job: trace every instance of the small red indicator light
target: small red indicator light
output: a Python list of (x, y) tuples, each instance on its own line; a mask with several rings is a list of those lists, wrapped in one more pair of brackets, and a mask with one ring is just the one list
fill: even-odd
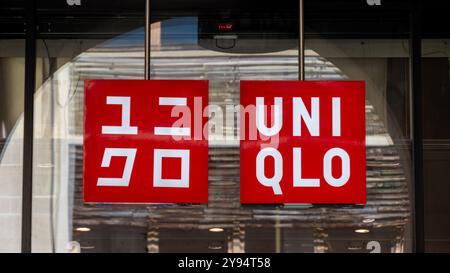
[(220, 31), (229, 31), (233, 30), (233, 24), (229, 23), (221, 23), (217, 24), (217, 29)]

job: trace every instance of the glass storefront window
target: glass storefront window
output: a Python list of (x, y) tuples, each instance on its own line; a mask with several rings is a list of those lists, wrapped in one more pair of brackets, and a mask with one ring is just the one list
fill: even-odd
[(38, 39), (37, 44), (36, 76), (37, 86), (34, 99), (34, 133), (33, 195), (32, 228), (33, 252), (66, 252), (71, 234), (71, 222), (73, 186), (70, 182), (73, 174), (70, 159), (70, 148), (75, 143), (82, 143), (80, 135), (72, 134), (73, 128), (82, 122), (79, 118), (75, 119), (69, 112), (77, 94), (83, 90), (83, 81), (77, 73), (75, 63), (78, 55), (103, 41), (99, 39), (60, 39), (56, 40)]
[(0, 178), (0, 252), (21, 252), (21, 244), (22, 189), (23, 149), (23, 126), (19, 121), (22, 119), (24, 106), (24, 85), (23, 81), (25, 68), (25, 43), (23, 39), (1, 39), (0, 42)]
[(448, 181), (448, 169), (450, 157), (450, 129), (448, 122), (450, 115), (448, 104), (450, 97), (450, 54), (449, 39), (428, 39), (423, 41), (422, 55), (423, 113), (424, 154), (425, 218), (425, 250), (428, 252), (450, 252), (450, 202), (448, 196), (450, 192), (450, 187)]
[[(409, 43), (402, 27), (408, 24), (407, 16), (394, 15), (396, 24), (384, 24), (383, 32), (353, 33), (337, 32), (338, 27), (325, 20), (323, 25), (308, 19), (306, 47), (306, 80), (364, 80), (366, 84), (367, 184), (367, 206), (353, 206), (300, 204), (270, 205), (241, 205), (239, 200), (240, 176), (239, 153), (239, 112), (230, 110), (239, 105), (239, 85), (241, 80), (298, 80), (298, 23), (296, 7), (262, 5), (252, 12), (244, 7), (208, 9), (190, 6), (183, 12), (171, 10), (159, 3), (152, 14), (151, 79), (200, 79), (209, 81), (209, 101), (221, 115), (210, 118), (223, 120), (209, 132), (209, 203), (204, 205), (188, 204), (144, 204), (138, 205), (86, 204), (82, 202), (84, 79), (144, 79), (144, 39), (143, 18), (126, 20), (126, 13), (114, 17), (115, 29), (105, 18), (91, 18), (93, 27), (84, 22), (79, 30), (90, 33), (71, 38), (63, 30), (73, 31), (73, 17), (62, 19), (63, 25), (53, 24), (51, 15), (62, 11), (44, 6), (38, 11), (42, 37), (36, 41), (37, 50), (36, 71), (37, 86), (35, 95), (33, 189), (33, 252), (317, 252), (383, 252), (396, 253), (413, 251), (413, 186), (411, 150), (411, 125)], [(20, 134), (22, 119), (0, 109), (0, 136)], [(222, 33), (219, 27), (222, 23), (245, 29), (239, 35)], [(3, 147), (3, 154), (19, 155), (20, 146), (9, 143)], [(364, 20), (358, 17), (364, 26), (373, 26), (378, 19)], [(5, 98), (6, 110), (17, 106)], [(15, 189), (20, 195), (21, 175)], [(7, 97), (9, 91), (5, 87), (0, 94)], [(339, 25), (344, 28), (352, 18)]]
[[(392, 253), (412, 251), (412, 207), (413, 185), (411, 175), (411, 143), (410, 130), (409, 59), (408, 40), (396, 39), (312, 39), (307, 41), (307, 47), (312, 49), (322, 58), (330, 62), (341, 79), (365, 80), (366, 86), (366, 145), (367, 205), (362, 208), (345, 209), (339, 208), (330, 209), (330, 215), (340, 222), (333, 228), (325, 229), (324, 234), (325, 249), (329, 251), (347, 252), (359, 252), (378, 251)], [(311, 71), (309, 78), (320, 78), (320, 74), (328, 70), (323, 65), (319, 65)], [(347, 219), (349, 213), (353, 216)]]

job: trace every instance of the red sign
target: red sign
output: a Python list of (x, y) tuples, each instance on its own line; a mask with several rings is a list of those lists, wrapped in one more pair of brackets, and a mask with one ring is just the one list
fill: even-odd
[(206, 203), (208, 199), (208, 141), (202, 129), (208, 118), (203, 116), (202, 110), (208, 103), (208, 81), (124, 80), (87, 80), (85, 84), (84, 173), (84, 202), (156, 203)]
[(240, 174), (241, 192), (241, 203), (291, 203), (366, 204), (365, 135), (365, 99), (364, 82), (356, 81), (323, 82), (313, 81), (241, 81), (241, 134), (240, 153), (241, 170)]

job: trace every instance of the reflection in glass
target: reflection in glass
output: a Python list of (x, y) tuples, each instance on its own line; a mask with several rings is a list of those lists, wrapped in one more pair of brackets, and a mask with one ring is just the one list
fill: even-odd
[(21, 252), (21, 246), (22, 187), (23, 151), (23, 128), (22, 119), (24, 95), (24, 85), (25, 59), (24, 55), (25, 49), (25, 44), (24, 40), (11, 40), (0, 40), (0, 252)]
[[(307, 42), (306, 63), (306, 78), (317, 80), (339, 80), (352, 79), (365, 80), (367, 84), (366, 112), (367, 152), (367, 185), (368, 203), (365, 207), (302, 204), (278, 206), (242, 206), (239, 201), (239, 116), (221, 117), (228, 122), (210, 133), (209, 200), (208, 205), (182, 204), (116, 205), (100, 204), (82, 204), (82, 191), (83, 79), (143, 79), (143, 29), (137, 30), (89, 48), (63, 65), (45, 81), (37, 91), (35, 98), (35, 146), (37, 171), (34, 179), (35, 195), (34, 216), (34, 251), (48, 251), (67, 252), (77, 248), (82, 252), (323, 252), (411, 252), (410, 174), (409, 140), (404, 127), (407, 120), (392, 110), (408, 111), (407, 96), (407, 52), (403, 51), (404, 41), (368, 40), (363, 42), (354, 40), (312, 40)], [(239, 81), (243, 79), (298, 80), (297, 49), (276, 50), (265, 53), (227, 53), (204, 48), (196, 44), (197, 39), (178, 40), (173, 43), (164, 28), (167, 22), (153, 24), (152, 49), (152, 79), (209, 79), (210, 103), (225, 109), (239, 104)], [(295, 40), (279, 38), (269, 42), (280, 44), (295, 44)], [(388, 79), (393, 70), (404, 76), (399, 82)], [(393, 92), (398, 98), (398, 109), (393, 109)], [(184, 35), (197, 35), (192, 28), (187, 28), (190, 33)], [(79, 248), (74, 247), (70, 242), (79, 242)], [(393, 84), (397, 89), (387, 88)]]

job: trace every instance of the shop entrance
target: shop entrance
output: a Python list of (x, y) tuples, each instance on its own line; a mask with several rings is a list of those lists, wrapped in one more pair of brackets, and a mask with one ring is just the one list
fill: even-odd
[[(409, 13), (396, 1), (381, 7), (345, 0), (337, 8), (333, 1), (306, 1), (305, 6), (305, 80), (362, 80), (366, 82), (367, 188), (367, 206), (355, 206), (302, 204), (288, 205), (242, 205), (239, 200), (240, 171), (239, 142), (239, 85), (241, 80), (299, 80), (298, 1), (283, 1), (283, 6), (273, 1), (153, 1), (151, 21), (150, 79), (200, 79), (209, 81), (209, 100), (222, 123), (211, 128), (209, 152), (209, 203), (204, 205), (188, 204), (154, 204), (138, 205), (86, 204), (82, 202), (83, 101), (84, 79), (144, 79), (144, 1), (131, 0), (126, 3), (122, 1), (83, 1), (81, 6), (54, 5), (41, 0), (38, 8), (41, 33), (37, 42), (38, 50), (37, 64), (38, 86), (35, 97), (35, 158), (34, 197), (36, 206), (33, 212), (33, 251), (132, 252), (412, 252), (412, 202), (409, 61)], [(14, 159), (14, 146), (5, 146), (1, 163)], [(0, 178), (7, 170), (0, 164)]]

